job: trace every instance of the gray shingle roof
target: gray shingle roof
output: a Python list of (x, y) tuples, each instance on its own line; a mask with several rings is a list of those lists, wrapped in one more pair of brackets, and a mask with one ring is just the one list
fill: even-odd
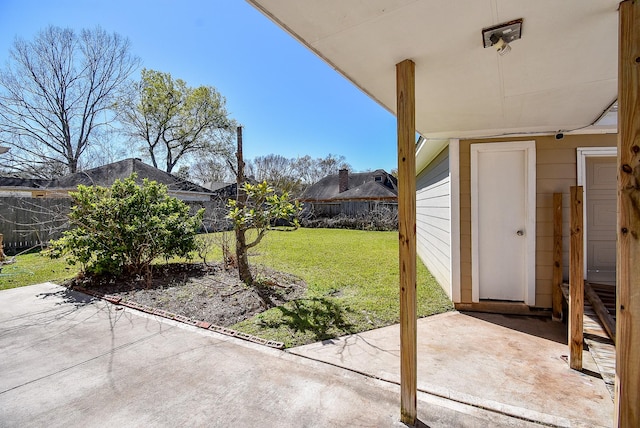
[(135, 172), (138, 176), (137, 181), (140, 185), (145, 178), (164, 184), (171, 191), (197, 192), (210, 194), (212, 191), (189, 181), (184, 180), (144, 163), (138, 159), (131, 158), (76, 173), (70, 174), (54, 180), (36, 179), (24, 179), (8, 177), (0, 177), (0, 187), (21, 187), (54, 190), (58, 189), (73, 190), (80, 184), (89, 186), (96, 185), (107, 187), (112, 185), (116, 179), (125, 179)]
[(51, 183), (51, 180), (43, 179), (29, 179), (25, 178), (5, 177), (0, 177), (0, 187), (9, 188), (14, 188), (22, 187), (20, 188), (40, 189), (48, 187)]
[(140, 185), (144, 178), (164, 184), (171, 191), (180, 191), (206, 193), (211, 193), (210, 190), (189, 181), (181, 179), (173, 175), (151, 166), (144, 163), (138, 159), (131, 158), (76, 173), (67, 175), (56, 180), (49, 188), (71, 189), (76, 187), (81, 184), (91, 186), (89, 185), (111, 186), (116, 179), (125, 179), (135, 172), (138, 176), (137, 181)]
[[(397, 197), (397, 179), (381, 169), (372, 172), (354, 173), (348, 173), (348, 190), (342, 193), (339, 192), (339, 174), (333, 174), (323, 178), (305, 190), (301, 198), (302, 201), (322, 201), (352, 199), (385, 199)], [(381, 181), (376, 182), (375, 176), (380, 177)]]
[(362, 199), (385, 198), (397, 198), (397, 192), (379, 182), (369, 181), (359, 186), (338, 194), (332, 198), (335, 200), (349, 200)]

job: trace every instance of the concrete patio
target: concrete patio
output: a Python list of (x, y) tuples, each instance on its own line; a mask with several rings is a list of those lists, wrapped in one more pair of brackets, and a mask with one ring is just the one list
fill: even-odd
[[(50, 284), (0, 291), (0, 426), (256, 426), (295, 427), (360, 426), (405, 426), (399, 423), (398, 350), (398, 330), (395, 326), (285, 351), (280, 351), (120, 307)], [(505, 319), (451, 313), (420, 320), (418, 416), (423, 426), (439, 427), (516, 426), (611, 426), (613, 405), (602, 379), (569, 370), (562, 358), (567, 349), (550, 330), (562, 331), (563, 326), (529, 318), (518, 330), (500, 325)]]
[[(420, 391), (521, 418), (557, 426), (611, 426), (613, 419), (613, 402), (604, 382), (597, 372), (597, 367), (588, 351), (582, 352), (585, 370), (581, 373), (570, 369), (566, 361), (568, 350), (566, 325), (541, 318), (478, 313), (450, 312), (418, 320), (418, 387)], [(388, 327), (291, 349), (292, 353), (366, 373), (374, 377), (395, 383), (399, 383), (399, 325)]]

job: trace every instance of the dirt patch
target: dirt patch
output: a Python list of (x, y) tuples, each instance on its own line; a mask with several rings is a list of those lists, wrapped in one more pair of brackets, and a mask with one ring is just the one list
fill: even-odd
[(237, 270), (231, 269), (224, 269), (222, 265), (207, 265), (199, 264), (173, 264), (155, 268), (152, 283), (147, 285), (141, 278), (102, 278), (89, 277), (74, 279), (68, 282), (67, 286), (78, 286), (107, 294), (117, 295), (127, 300), (197, 320), (204, 321), (220, 326), (227, 327), (291, 300), (299, 298), (305, 293), (307, 286), (303, 280), (292, 275), (262, 267), (253, 273), (256, 281), (254, 286), (247, 286), (239, 280)]

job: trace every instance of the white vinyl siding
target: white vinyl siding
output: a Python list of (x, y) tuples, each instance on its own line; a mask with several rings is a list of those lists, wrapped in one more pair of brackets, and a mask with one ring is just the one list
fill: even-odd
[(449, 148), (447, 147), (416, 177), (416, 214), (417, 254), (448, 295), (452, 298), (451, 275), (451, 194), (449, 160)]

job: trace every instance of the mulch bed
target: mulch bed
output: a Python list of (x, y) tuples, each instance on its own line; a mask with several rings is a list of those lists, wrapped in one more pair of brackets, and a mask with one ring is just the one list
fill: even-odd
[(225, 269), (222, 264), (182, 263), (154, 267), (152, 283), (148, 284), (141, 278), (83, 277), (70, 280), (65, 285), (71, 288), (90, 291), (98, 295), (108, 295), (146, 307), (155, 309), (190, 319), (203, 321), (222, 327), (228, 327), (273, 307), (279, 306), (288, 301), (298, 299), (305, 293), (307, 286), (302, 279), (286, 273), (276, 271), (263, 267), (254, 268), (253, 274), (255, 281), (254, 286), (248, 286), (239, 280), (237, 269)]

